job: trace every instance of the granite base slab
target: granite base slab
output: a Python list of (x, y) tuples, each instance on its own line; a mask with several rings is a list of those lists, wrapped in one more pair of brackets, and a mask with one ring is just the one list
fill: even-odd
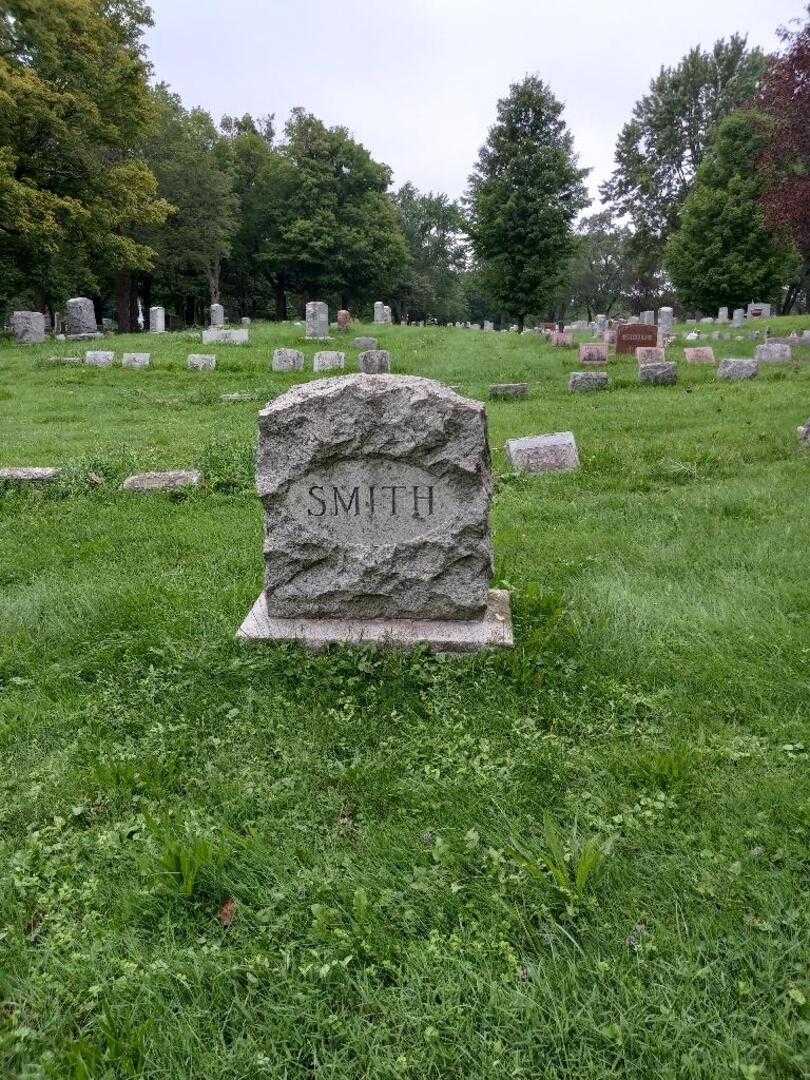
[(250, 643), (270, 643), (297, 642), (315, 651), (322, 650), (333, 644), (410, 648), (425, 645), (433, 652), (471, 652), (496, 648), (512, 648), (514, 643), (509, 592), (503, 590), (489, 590), (486, 610), (480, 618), (468, 620), (319, 618), (279, 618), (268, 613), (264, 591), (260, 596), (237, 632), (237, 639)]

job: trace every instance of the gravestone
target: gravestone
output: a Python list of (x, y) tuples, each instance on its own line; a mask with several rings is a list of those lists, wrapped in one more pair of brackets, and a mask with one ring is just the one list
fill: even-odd
[(113, 366), (114, 361), (114, 353), (111, 351), (86, 351), (84, 359), (84, 365), (105, 368)]
[(389, 351), (376, 349), (361, 352), (358, 357), (358, 366), (360, 371), (367, 374), (385, 374), (390, 373), (391, 367), (391, 360)]
[(595, 318), (595, 329), (597, 334), (601, 334), (608, 329), (608, 319), (606, 314), (597, 314)]
[(702, 363), (713, 364), (716, 362), (712, 346), (698, 346), (700, 347), (684, 348), (684, 356), (687, 362), (691, 364), (697, 364)]
[(491, 399), (519, 398), (528, 396), (529, 387), (527, 383), (511, 383), (509, 384), (494, 384), (489, 387), (489, 395)]
[(58, 479), (61, 474), (62, 470), (54, 467), (38, 467), (19, 466), (15, 467), (0, 467), (0, 488), (6, 486), (10, 487), (45, 484)]
[(729, 310), (727, 306), (723, 306), (719, 308), (717, 319), (717, 323), (727, 323), (729, 320)]
[(646, 346), (644, 347), (637, 347), (635, 355), (639, 364), (654, 362), (662, 362), (666, 359), (664, 347), (658, 346)]
[(605, 364), (608, 360), (608, 345), (604, 343), (585, 343), (580, 345), (579, 354), (579, 361), (583, 364)]
[(758, 361), (749, 359), (726, 359), (721, 361), (717, 371), (717, 378), (723, 380), (735, 381), (751, 379), (757, 376), (758, 372)]
[(265, 507), (265, 588), (237, 635), (248, 641), (298, 641), (318, 649), (332, 642), (413, 645), (422, 643), (441, 651), (512, 645), (508, 594), (490, 591), (492, 552), (489, 522), (492, 482), (484, 405), (463, 398), (435, 381), (415, 377), (361, 374), (315, 381), (282, 394), (260, 412), (256, 487)]
[(251, 318), (246, 316), (242, 316), (240, 320), (240, 325), (243, 327), (248, 328), (251, 326), (252, 322)]
[(745, 310), (742, 308), (736, 308), (733, 312), (733, 328), (739, 329), (743, 327), (745, 320)]
[(646, 310), (641, 313), (640, 320), (642, 324), (647, 325), (655, 325), (655, 312), (652, 310)]
[(348, 330), (351, 320), (351, 316), (348, 310), (344, 309), (340, 309), (337, 313), (336, 318), (337, 324), (339, 329), (344, 330)]
[(384, 323), (390, 325), (392, 322), (392, 314), (390, 305), (384, 305)]
[(797, 432), (801, 443), (810, 446), (810, 418), (805, 423), (797, 428)]
[(658, 329), (660, 334), (672, 335), (674, 323), (673, 307), (665, 306), (658, 309)]
[(765, 363), (775, 363), (790, 362), (792, 358), (792, 350), (791, 345), (782, 343), (770, 342), (766, 342), (756, 347), (755, 352), (755, 359), (760, 362)]
[(616, 355), (634, 355), (637, 347), (656, 347), (658, 339), (658, 331), (655, 326), (644, 324), (634, 324), (620, 323), (616, 333)]
[(377, 339), (372, 337), (364, 336), (359, 336), (352, 340), (351, 345), (354, 348), (365, 350), (372, 350), (377, 349)]
[(607, 389), (609, 385), (609, 378), (606, 372), (586, 371), (588, 372), (572, 372), (569, 378), (568, 387), (569, 391), (573, 393), (597, 391)]
[(771, 305), (766, 303), (755, 303), (753, 302), (748, 304), (747, 313), (748, 318), (771, 318)]
[(304, 357), (303, 353), (297, 350), (289, 348), (278, 348), (274, 350), (272, 360), (272, 370), (278, 372), (301, 371), (304, 367)]
[(483, 330), (489, 332), (494, 330), (494, 323), (489, 320), (484, 320), (483, 326)]
[(573, 337), (570, 331), (556, 331), (551, 334), (550, 341), (551, 345), (557, 347), (569, 347), (573, 345)]
[(328, 307), (325, 302), (317, 301), (311, 301), (306, 304), (305, 312), (306, 326), (305, 338), (312, 340), (327, 340), (329, 335), (329, 322)]
[(172, 470), (160, 472), (150, 472), (131, 475), (122, 482), (122, 490), (140, 492), (171, 491), (187, 488), (198, 488), (202, 481), (202, 474), (196, 470)]
[(139, 353), (131, 352), (129, 353), (124, 353), (122, 357), (122, 366), (137, 369), (142, 369), (150, 366), (151, 362), (151, 353)]
[(714, 325), (715, 321), (713, 317), (704, 317), (700, 319), (700, 323), (706, 325)]
[(104, 334), (110, 333), (114, 333), (116, 329), (116, 325), (113, 319), (107, 317), (103, 317), (101, 323), (102, 321), (102, 330)]
[(249, 330), (246, 328), (232, 329), (223, 327), (212, 327), (202, 331), (202, 344), (216, 344), (247, 345), (249, 342)]
[(93, 303), (89, 298), (80, 297), (66, 300), (66, 335), (68, 340), (80, 340), (100, 336), (96, 321)]
[(602, 340), (608, 345), (616, 346), (617, 334), (617, 330), (613, 328), (608, 328), (601, 333)]
[(190, 370), (214, 370), (216, 366), (216, 359), (215, 355), (205, 354), (190, 354), (187, 359), (187, 368)]
[(42, 312), (34, 311), (14, 311), (9, 320), (9, 324), (17, 344), (39, 344), (44, 342), (46, 338), (46, 329), (45, 316)]
[(638, 364), (638, 376), (639, 382), (656, 385), (673, 385), (677, 383), (677, 365), (673, 362), (660, 361)]
[(345, 353), (332, 351), (322, 351), (315, 354), (313, 364), (313, 371), (319, 371), (337, 369), (343, 369), (345, 366)]
[(375, 324), (381, 325), (385, 323), (385, 305), (380, 301), (374, 302), (373, 311), (373, 320)]
[(165, 309), (161, 306), (154, 306), (149, 308), (149, 329), (151, 333), (165, 333)]
[(576, 470), (580, 464), (574, 435), (571, 431), (512, 439), (507, 441), (506, 450), (509, 461), (515, 471), (532, 474), (551, 472), (564, 472)]
[(224, 308), (222, 304), (218, 303), (212, 303), (210, 309), (210, 327), (223, 327), (225, 322), (224, 315)]

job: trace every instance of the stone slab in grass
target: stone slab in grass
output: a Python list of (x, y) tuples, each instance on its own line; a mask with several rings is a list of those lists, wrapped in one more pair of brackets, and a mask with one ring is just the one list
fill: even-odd
[(202, 331), (202, 344), (208, 344), (245, 345), (249, 344), (249, 332), (247, 328), (235, 329), (230, 329), (217, 326), (214, 326)]
[(757, 346), (755, 352), (755, 359), (762, 363), (777, 363), (790, 362), (792, 358), (792, 350), (790, 345), (776, 342), (768, 342)]
[(508, 383), (506, 384), (494, 384), (489, 387), (489, 397), (494, 400), (501, 399), (511, 399), (527, 397), (529, 390), (529, 385), (526, 383)]
[(6, 467), (0, 468), (0, 486), (18, 486), (39, 485), (48, 483), (58, 479), (62, 471), (59, 467), (31, 467), (19, 466), (17, 467)]
[(677, 365), (673, 362), (665, 361), (640, 364), (638, 368), (638, 378), (641, 383), (656, 385), (673, 385), (677, 383)]
[(341, 369), (345, 368), (345, 353), (333, 351), (321, 351), (314, 354), (313, 371), (319, 371)]
[(666, 360), (665, 348), (661, 346), (641, 346), (636, 348), (635, 354), (638, 363), (661, 362)]
[(797, 428), (799, 439), (803, 444), (810, 446), (810, 418), (805, 423)]
[(578, 393), (596, 391), (607, 389), (609, 385), (609, 378), (607, 372), (590, 371), (585, 372), (572, 372), (569, 378), (568, 388), (571, 393)]
[(198, 371), (207, 370), (214, 370), (216, 366), (216, 359), (215, 355), (205, 354), (190, 354), (187, 359), (187, 366), (189, 370), (194, 370)]
[(716, 364), (713, 348), (708, 346), (699, 346), (701, 347), (684, 348), (684, 355), (687, 363), (694, 364), (704, 363), (709, 364)]
[(390, 354), (387, 350), (371, 349), (360, 353), (358, 357), (358, 366), (360, 371), (367, 374), (388, 374), (391, 370), (391, 361)]
[(758, 373), (758, 361), (754, 359), (726, 359), (721, 361), (717, 371), (717, 378), (722, 380), (735, 381), (752, 379), (756, 377)]
[(609, 356), (609, 349), (607, 343), (585, 343), (580, 345), (579, 354), (579, 361), (583, 364), (590, 364), (603, 365), (608, 362)]
[(126, 491), (147, 492), (171, 491), (189, 488), (197, 488), (202, 482), (202, 474), (196, 470), (172, 470), (168, 471), (158, 471), (135, 474), (125, 479), (121, 488)]
[(85, 353), (84, 362), (85, 365), (103, 368), (107, 368), (112, 366), (114, 362), (115, 356), (112, 351), (100, 351), (89, 351)]
[(53, 356), (47, 359), (48, 364), (59, 366), (78, 366), (84, 364), (84, 358), (80, 356)]
[(290, 348), (276, 348), (273, 353), (271, 366), (273, 371), (278, 372), (301, 371), (304, 367), (304, 356), (302, 352), (298, 350)]
[(368, 336), (359, 336), (352, 340), (351, 345), (354, 348), (365, 350), (375, 350), (379, 346), (376, 338)]
[(573, 432), (567, 431), (512, 439), (507, 441), (506, 450), (510, 463), (515, 471), (534, 474), (540, 473), (574, 471), (580, 464), (576, 442)]
[(141, 369), (151, 366), (151, 353), (131, 353), (124, 353), (122, 356), (122, 366), (130, 368)]

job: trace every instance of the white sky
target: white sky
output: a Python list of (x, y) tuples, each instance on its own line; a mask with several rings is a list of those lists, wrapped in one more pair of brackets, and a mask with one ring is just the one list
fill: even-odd
[(616, 134), (662, 65), (673, 65), (693, 45), (707, 46), (737, 30), (748, 34), (749, 42), (771, 50), (776, 46), (775, 28), (802, 14), (804, 0), (580, 0), (576, 3), (525, 0), (344, 0), (340, 3), (317, 0), (152, 0), (156, 25), (147, 38), (157, 78), (167, 81), (188, 106), (201, 105), (215, 116), (275, 113), (278, 131), (293, 106), (301, 105), (329, 125), (344, 124), (375, 158), (392, 166), (395, 186), (410, 180), (419, 188), (461, 195), (480, 146), (495, 117), (496, 100), (507, 92), (509, 84), (529, 73), (541, 76), (563, 102), (582, 167), (593, 167), (589, 182), (592, 194), (611, 171)]

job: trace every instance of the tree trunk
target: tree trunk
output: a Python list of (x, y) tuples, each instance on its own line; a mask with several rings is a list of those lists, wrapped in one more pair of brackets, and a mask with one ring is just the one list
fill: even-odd
[(789, 285), (780, 313), (782, 315), (789, 315), (792, 308), (796, 301), (796, 299), (800, 289), (800, 285), (797, 283)]
[(129, 333), (133, 330), (132, 315), (132, 283), (129, 271), (123, 270), (118, 273), (116, 280), (116, 301), (118, 324), (118, 330), (122, 333)]
[(210, 298), (210, 304), (220, 303), (220, 262), (217, 260), (206, 268), (206, 276), (209, 288)]
[(152, 274), (148, 273), (144, 275), (142, 282), (142, 296), (143, 304), (144, 326), (146, 330), (149, 326), (149, 310), (152, 305), (152, 289), (153, 279)]
[(275, 281), (275, 297), (276, 321), (286, 321), (288, 316), (286, 289), (283, 275), (279, 274)]

